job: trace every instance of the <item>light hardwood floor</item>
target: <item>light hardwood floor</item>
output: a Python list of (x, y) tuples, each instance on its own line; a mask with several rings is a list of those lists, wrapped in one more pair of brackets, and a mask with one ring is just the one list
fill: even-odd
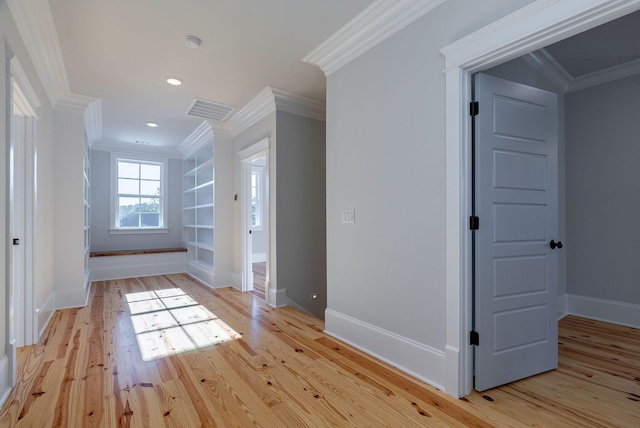
[(417, 380), (322, 333), (323, 322), (290, 308), (272, 309), (250, 293), (243, 294), (230, 288), (210, 290), (184, 275), (161, 276), (93, 283), (90, 306), (56, 312), (40, 344), (19, 350), (19, 381), (0, 413), (0, 426), (41, 427), (244, 427), (251, 426), (284, 427), (313, 426), (320, 427), (529, 426), (552, 427), (577, 426), (606, 427), (617, 426), (640, 427), (640, 331), (569, 316), (560, 322), (560, 366), (558, 370), (457, 400)]

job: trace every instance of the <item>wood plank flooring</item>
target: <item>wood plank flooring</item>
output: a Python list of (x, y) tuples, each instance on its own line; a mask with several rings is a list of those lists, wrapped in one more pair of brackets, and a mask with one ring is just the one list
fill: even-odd
[(252, 294), (258, 297), (263, 300), (265, 299), (265, 292), (266, 270), (266, 262), (252, 263), (253, 278), (254, 286), (252, 292)]
[(640, 427), (640, 331), (569, 316), (560, 322), (560, 366), (558, 370), (457, 400), (389, 366), (322, 333), (323, 322), (291, 308), (272, 309), (257, 297), (228, 288), (210, 290), (183, 274), (98, 282), (92, 285), (90, 306), (56, 312), (39, 345), (19, 349), (19, 380), (0, 413), (0, 427), (273, 427), (432, 427), (494, 426), (587, 427)]

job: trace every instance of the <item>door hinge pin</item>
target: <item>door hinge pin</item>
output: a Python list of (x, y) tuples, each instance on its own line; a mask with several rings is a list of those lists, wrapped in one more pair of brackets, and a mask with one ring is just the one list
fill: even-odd
[(471, 216), (470, 219), (470, 230), (479, 230), (479, 217), (477, 216)]
[(478, 115), (479, 113), (479, 102), (477, 101), (475, 101), (470, 103), (470, 115), (473, 117)]
[(470, 331), (470, 345), (480, 346), (479, 345), (479, 334), (475, 330), (471, 330), (473, 331)]

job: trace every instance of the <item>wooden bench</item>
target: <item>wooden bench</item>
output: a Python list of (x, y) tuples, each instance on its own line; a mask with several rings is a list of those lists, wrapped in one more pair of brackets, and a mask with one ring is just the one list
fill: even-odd
[(98, 252), (91, 252), (89, 257), (99, 257), (122, 256), (128, 255), (149, 254), (170, 253), (183, 252), (187, 252), (187, 248), (165, 248), (163, 249), (151, 249), (129, 250), (104, 251)]

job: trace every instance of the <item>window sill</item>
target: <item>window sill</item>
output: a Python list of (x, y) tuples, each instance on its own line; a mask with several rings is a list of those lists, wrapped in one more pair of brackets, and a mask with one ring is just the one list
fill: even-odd
[(151, 228), (143, 229), (133, 228), (131, 229), (110, 229), (109, 232), (112, 235), (138, 234), (165, 234), (169, 232), (169, 229), (165, 228)]

